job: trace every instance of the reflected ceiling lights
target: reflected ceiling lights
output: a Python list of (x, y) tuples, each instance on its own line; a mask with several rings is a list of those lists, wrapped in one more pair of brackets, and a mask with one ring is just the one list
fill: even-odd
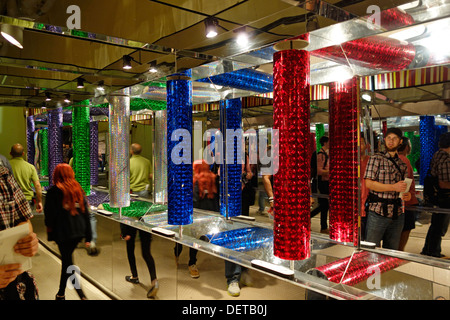
[(20, 27), (12, 25), (6, 24), (2, 24), (1, 27), (1, 35), (12, 44), (20, 48), (21, 49), (23, 49), (23, 29)]
[(244, 47), (248, 45), (249, 41), (248, 36), (247, 32), (246, 34), (245, 26), (236, 30), (235, 32), (237, 32), (236, 43), (240, 46)]

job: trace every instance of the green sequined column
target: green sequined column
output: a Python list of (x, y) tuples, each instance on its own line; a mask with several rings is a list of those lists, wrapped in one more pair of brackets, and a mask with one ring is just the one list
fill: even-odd
[(319, 152), (321, 148), (320, 142), (320, 138), (325, 134), (324, 124), (318, 123), (320, 124), (316, 124), (315, 128), (316, 134), (316, 146), (317, 152)]
[(405, 136), (410, 139), (411, 145), (411, 153), (406, 157), (409, 159), (414, 171), (416, 172), (418, 171), (415, 164), (420, 158), (420, 149), (421, 151), (420, 142), (420, 135), (418, 134), (414, 134), (414, 132), (405, 132)]
[(75, 173), (75, 177), (87, 195), (90, 195), (90, 129), (89, 108), (84, 106), (73, 106), (73, 117), (72, 121), (73, 127), (73, 168)]
[(47, 128), (39, 130), (40, 151), (40, 175), (43, 176), (47, 176), (49, 175), (48, 170), (48, 164), (49, 166), (48, 159), (48, 129)]

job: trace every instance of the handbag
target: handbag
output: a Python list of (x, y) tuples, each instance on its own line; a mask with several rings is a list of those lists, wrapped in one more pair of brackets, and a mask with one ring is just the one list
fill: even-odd
[(26, 271), (21, 274), (17, 276), (15, 280), (10, 283), (6, 288), (0, 289), (0, 300), (39, 300), (38, 290), (34, 276), (30, 272)]

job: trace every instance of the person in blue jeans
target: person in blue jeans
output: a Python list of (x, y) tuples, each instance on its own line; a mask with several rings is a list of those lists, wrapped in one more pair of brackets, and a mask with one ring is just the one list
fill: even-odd
[[(450, 209), (450, 132), (441, 135), (439, 141), (439, 150), (434, 154), (430, 164), (431, 175), (437, 177), (439, 186), (438, 199), (439, 208)], [(450, 214), (440, 213), (433, 213), (432, 215), (431, 222), (421, 254), (441, 258), (446, 257), (441, 252), (441, 246), (442, 238), (447, 232), (450, 220)]]
[[(391, 128), (387, 130), (385, 137), (385, 152), (377, 153), (370, 157), (368, 161), (364, 177), (364, 182), (369, 192), (367, 199), (369, 205), (366, 226), (366, 241), (375, 243), (378, 247), (383, 242), (382, 247), (388, 249), (398, 250), (402, 231), (404, 226), (403, 201), (409, 201), (411, 198), (411, 193), (405, 192), (407, 186), (404, 180), (407, 176), (407, 166), (398, 156), (397, 150), (402, 142), (402, 131), (397, 128)], [(400, 197), (401, 192), (404, 194)]]

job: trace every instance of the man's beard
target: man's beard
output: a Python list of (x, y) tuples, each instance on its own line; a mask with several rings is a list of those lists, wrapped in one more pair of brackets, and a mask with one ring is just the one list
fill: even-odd
[(393, 152), (397, 151), (398, 147), (398, 146), (391, 148), (390, 149), (387, 145), (386, 147), (386, 151), (389, 152)]

